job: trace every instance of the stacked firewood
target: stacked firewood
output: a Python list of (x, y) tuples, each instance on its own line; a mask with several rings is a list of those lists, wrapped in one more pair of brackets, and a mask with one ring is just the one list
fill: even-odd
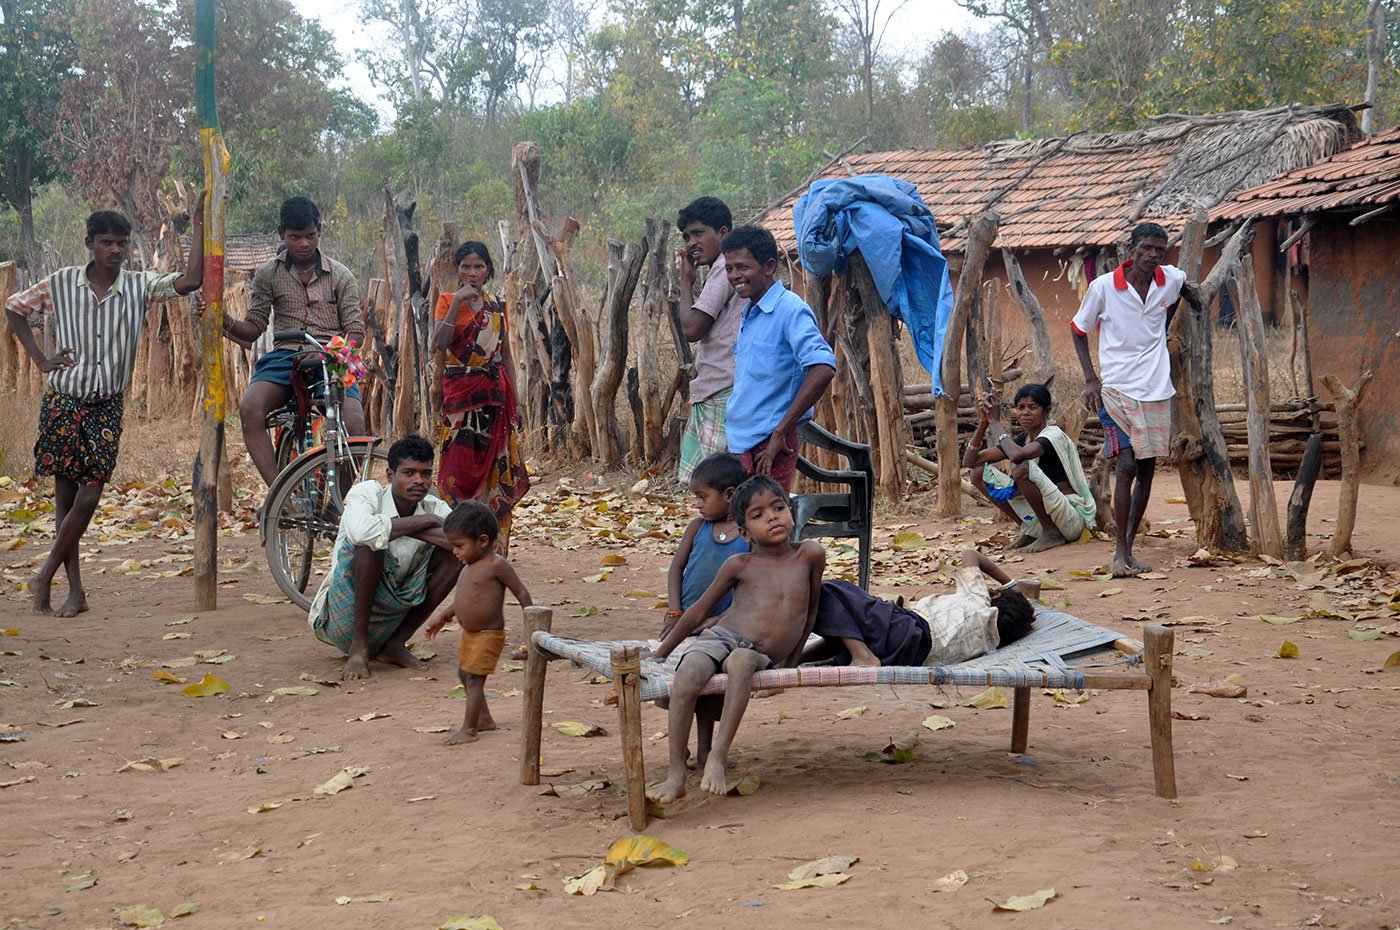
[[(1312, 429), (1308, 401), (1303, 398), (1293, 398), (1271, 404), (1269, 421), (1270, 457), (1275, 479), (1291, 479), (1296, 472)], [(916, 451), (932, 459), (935, 445), (934, 406), (929, 383), (904, 386), (904, 417), (911, 430)], [(1245, 404), (1218, 404), (1217, 410), (1232, 466), (1241, 470), (1247, 467), (1249, 446), (1247, 437)], [(1340, 444), (1335, 404), (1318, 402), (1316, 406), (1323, 452), (1323, 477), (1337, 477), (1340, 473)], [(1096, 418), (1087, 418), (1078, 436), (1078, 449), (1087, 468), (1100, 453), (1103, 445), (1102, 426)], [(972, 399), (965, 386), (958, 399), (959, 448), (963, 448), (976, 427), (976, 412)]]

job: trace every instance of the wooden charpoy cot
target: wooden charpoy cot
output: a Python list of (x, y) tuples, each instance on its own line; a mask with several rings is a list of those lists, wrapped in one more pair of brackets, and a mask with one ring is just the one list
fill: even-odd
[[(1023, 753), (1027, 746), (1032, 688), (1059, 688), (1145, 691), (1156, 795), (1167, 799), (1176, 797), (1171, 718), (1173, 632), (1165, 626), (1146, 626), (1143, 644), (1050, 608), (1037, 607), (1035, 625), (1029, 635), (1005, 648), (954, 666), (865, 668), (817, 666), (767, 670), (754, 675), (753, 689), (876, 685), (993, 686), (1013, 688), (1011, 752)], [(617, 692), (622, 751), (625, 764), (629, 820), (634, 831), (645, 829), (646, 811), (641, 704), (668, 695), (681, 648), (665, 662), (641, 658), (641, 650), (658, 643), (641, 641), (592, 641), (571, 639), (552, 634), (552, 608), (534, 607), (525, 609), (528, 647), (525, 674), (521, 784), (539, 785), (544, 692), (548, 662), (565, 658), (611, 678)], [(701, 694), (722, 694), (728, 677), (722, 674), (713, 677)]]

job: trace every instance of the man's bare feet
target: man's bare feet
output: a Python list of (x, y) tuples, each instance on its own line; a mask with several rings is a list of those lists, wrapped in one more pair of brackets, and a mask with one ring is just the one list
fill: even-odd
[(443, 738), (443, 745), (456, 745), (478, 741), (478, 734), (462, 728)]
[(51, 592), (51, 581), (41, 583), (38, 572), (28, 580), (28, 587), (33, 596), (32, 610), (36, 613), (50, 615), (54, 612), (50, 604)]
[(851, 656), (849, 665), (855, 667), (877, 667), (881, 664), (879, 658), (873, 654), (867, 645), (861, 640), (843, 637), (842, 642)]
[(1111, 566), (1111, 573), (1114, 578), (1119, 578), (1136, 577), (1140, 572), (1146, 570), (1134, 567), (1131, 562), (1129, 556), (1116, 557)]
[(427, 668), (427, 663), (413, 655), (403, 643), (395, 643), (387, 645), (374, 657), (378, 660), (404, 668), (421, 670)]
[(85, 591), (79, 589), (70, 592), (64, 604), (54, 612), (55, 616), (62, 618), (67, 618), (76, 616), (80, 613), (88, 611), (89, 607), (85, 597)]
[(645, 794), (647, 798), (663, 805), (671, 803), (686, 796), (685, 773), (683, 769), (679, 774), (672, 774), (663, 782), (647, 790)]
[(1035, 537), (1024, 534), (1020, 534), (1017, 539), (1007, 545), (1006, 549), (1016, 549), (1025, 548), (1035, 542)]
[(497, 724), (488, 714), (483, 718), (478, 720), (477, 731), (493, 731), (497, 729)]
[(1152, 567), (1138, 560), (1133, 554), (1129, 553), (1127, 557), (1128, 564), (1136, 571), (1140, 573), (1144, 573), (1152, 571)]
[(881, 664), (880, 660), (872, 654), (865, 656), (860, 656), (852, 655), (849, 665), (853, 667), (879, 667)]
[(1025, 547), (1025, 552), (1040, 552), (1066, 544), (1066, 538), (1055, 528), (1046, 528), (1034, 542)]
[(351, 655), (348, 659), (342, 674), (342, 680), (350, 680), (365, 679), (371, 677), (367, 657), (363, 655)]
[(700, 788), (713, 794), (724, 796), (727, 792), (726, 769), (726, 760), (722, 757), (712, 753), (706, 762)]

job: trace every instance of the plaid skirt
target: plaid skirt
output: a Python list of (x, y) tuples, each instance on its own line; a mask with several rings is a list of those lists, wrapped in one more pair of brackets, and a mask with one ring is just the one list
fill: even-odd
[(85, 400), (53, 390), (46, 390), (42, 399), (34, 453), (36, 474), (65, 478), (82, 485), (101, 486), (110, 480), (118, 455), (124, 408), (124, 397), (121, 393)]
[(1105, 432), (1104, 458), (1115, 458), (1125, 445), (1131, 446), (1135, 458), (1142, 459), (1169, 456), (1172, 409), (1172, 400), (1139, 401), (1111, 388), (1103, 388), (1102, 393), (1103, 410), (1098, 414)]
[[(391, 553), (385, 552), (384, 573), (371, 606), (367, 641), (369, 654), (375, 655), (399, 627), (408, 611), (422, 603), (427, 594), (428, 566), (435, 548), (424, 546), (402, 579), (397, 578), (397, 561)], [(334, 568), (324, 584), (328, 586), (322, 609), (311, 624), (318, 639), (348, 654), (353, 640), (355, 598), (352, 566), (355, 546), (347, 540), (340, 538)]]
[(682, 486), (687, 485), (696, 467), (702, 461), (712, 454), (727, 452), (726, 415), (727, 402), (732, 392), (732, 387), (718, 392), (707, 399), (693, 404), (682, 434), (678, 478)]

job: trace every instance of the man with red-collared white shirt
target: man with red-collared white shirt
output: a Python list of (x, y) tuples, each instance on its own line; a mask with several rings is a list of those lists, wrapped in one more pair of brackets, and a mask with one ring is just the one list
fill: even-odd
[[(1157, 457), (1168, 455), (1173, 391), (1166, 335), (1186, 277), (1177, 267), (1161, 263), (1168, 248), (1167, 230), (1155, 223), (1142, 223), (1130, 233), (1130, 258), (1110, 274), (1094, 279), (1072, 321), (1073, 341), (1084, 373), (1086, 406), (1101, 419), (1105, 435), (1104, 456), (1117, 461), (1114, 501), (1116, 544), (1111, 573), (1116, 577), (1132, 576), (1152, 570), (1133, 556), (1132, 547), (1150, 494)], [(1096, 373), (1089, 349), (1088, 332), (1098, 331), (1098, 356), (1103, 379)]]

